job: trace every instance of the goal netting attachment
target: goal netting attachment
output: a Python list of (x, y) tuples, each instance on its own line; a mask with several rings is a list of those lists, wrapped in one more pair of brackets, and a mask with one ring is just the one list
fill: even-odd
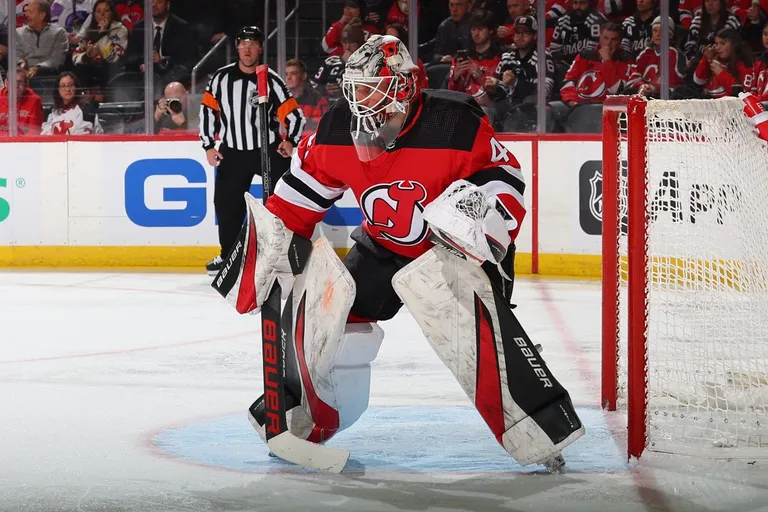
[(627, 411), (629, 455), (637, 457), (645, 450), (719, 457), (758, 457), (768, 455), (768, 149), (752, 132), (739, 99), (667, 101), (612, 97), (605, 103), (603, 117), (603, 326), (602, 402), (606, 409)]

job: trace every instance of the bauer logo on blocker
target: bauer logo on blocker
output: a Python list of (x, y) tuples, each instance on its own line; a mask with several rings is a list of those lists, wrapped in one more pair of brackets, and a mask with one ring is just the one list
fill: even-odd
[(194, 159), (145, 159), (134, 162), (125, 171), (125, 208), (128, 218), (135, 224), (145, 227), (191, 227), (200, 224), (205, 218), (207, 209), (206, 200), (206, 172), (202, 165)]

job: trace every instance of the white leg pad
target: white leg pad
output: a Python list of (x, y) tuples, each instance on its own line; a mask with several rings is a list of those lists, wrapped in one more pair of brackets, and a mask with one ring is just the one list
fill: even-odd
[(371, 374), (371, 362), (376, 358), (384, 336), (384, 332), (377, 324), (369, 323), (356, 323), (347, 325), (338, 350), (336, 359), (330, 372), (330, 376), (336, 396), (335, 401), (338, 407), (339, 419), (339, 431), (349, 427), (356, 422), (368, 407), (370, 390)]

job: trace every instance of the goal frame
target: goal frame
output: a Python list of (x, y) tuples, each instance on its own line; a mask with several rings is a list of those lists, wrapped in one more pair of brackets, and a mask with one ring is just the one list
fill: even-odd
[(603, 173), (602, 276), (602, 407), (610, 411), (616, 411), (618, 392), (619, 346), (620, 342), (619, 305), (621, 261), (618, 256), (619, 252), (621, 219), (620, 213), (620, 174), (619, 153), (621, 141), (619, 131), (622, 113), (626, 115), (627, 129), (627, 232), (628, 254), (627, 260), (628, 294), (627, 405), (628, 409), (627, 448), (629, 457), (640, 457), (645, 448), (648, 428), (647, 407), (648, 386), (647, 373), (647, 332), (648, 312), (646, 302), (648, 286), (648, 246), (646, 223), (648, 179), (646, 150), (647, 146), (646, 109), (647, 99), (641, 96), (607, 97), (603, 109)]

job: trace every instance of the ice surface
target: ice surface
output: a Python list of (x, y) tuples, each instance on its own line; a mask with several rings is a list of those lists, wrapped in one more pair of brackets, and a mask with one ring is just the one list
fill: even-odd
[(559, 380), (569, 389), (588, 434), (566, 450), (567, 474), (550, 476), (537, 467), (518, 467), (498, 446), (449, 373), (423, 339), (407, 311), (382, 325), (387, 335), (373, 370), (371, 407), (357, 424), (339, 435), (329, 444), (350, 449), (353, 455), (344, 475), (326, 475), (304, 470), (270, 457), (245, 418), (246, 407), (261, 393), (259, 318), (238, 315), (209, 286), (206, 276), (186, 274), (0, 272), (0, 511), (314, 511), (471, 510), (475, 511), (768, 510), (768, 469), (763, 461), (720, 461), (650, 454), (632, 465), (625, 463), (625, 424), (621, 416), (599, 410), (599, 284), (595, 282), (517, 279), (516, 312)]

